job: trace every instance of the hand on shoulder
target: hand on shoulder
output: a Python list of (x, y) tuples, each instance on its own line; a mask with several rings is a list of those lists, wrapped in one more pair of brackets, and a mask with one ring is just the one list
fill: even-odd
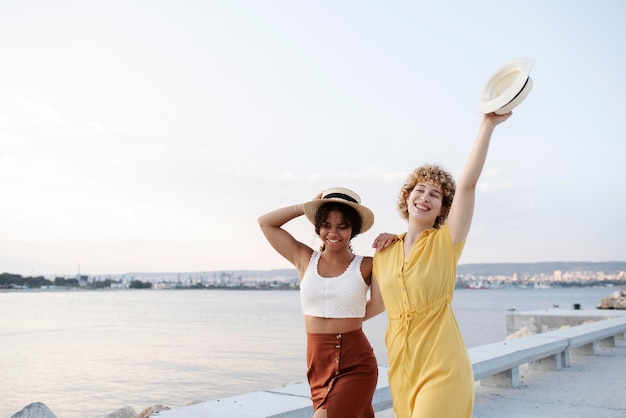
[(381, 250), (389, 246), (399, 238), (396, 234), (386, 233), (382, 233), (377, 236), (372, 244), (372, 248), (373, 248), (377, 251)]

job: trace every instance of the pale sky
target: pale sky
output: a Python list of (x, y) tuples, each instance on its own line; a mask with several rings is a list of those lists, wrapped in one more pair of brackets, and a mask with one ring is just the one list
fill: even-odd
[[(372, 230), (354, 239), (355, 251), (372, 256), (370, 244), (379, 232), (403, 232), (407, 226), (396, 211), (396, 197), (408, 173), (423, 163), (439, 163), (458, 177), (482, 117), (476, 112), (482, 87), (494, 72), (516, 57), (534, 58), (532, 93), (496, 131), (480, 183), (473, 225), (460, 263), (626, 260), (626, 135), (624, 126), (626, 105), (626, 3), (622, 1), (290, 1), (147, 1), (88, 1), (4, 0), (0, 6), (0, 271), (26, 275), (125, 273), (291, 268), (264, 240), (255, 220), (271, 209), (307, 201), (323, 189), (338, 186), (354, 189), (377, 216)], [(286, 226), (301, 241), (317, 246), (312, 225), (303, 216)]]

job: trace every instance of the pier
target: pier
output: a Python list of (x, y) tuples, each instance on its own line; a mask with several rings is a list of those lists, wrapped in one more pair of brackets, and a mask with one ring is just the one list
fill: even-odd
[[(606, 310), (582, 311), (555, 310), (511, 313), (507, 317), (507, 329), (510, 334), (524, 327), (533, 334), (500, 342), (474, 347), (468, 350), (473, 366), (476, 383), (474, 418), (517, 417), (623, 417), (626, 413), (625, 385), (626, 369), (626, 311)], [(248, 393), (160, 412), (156, 416), (166, 418), (197, 418), (230, 416), (235, 417), (310, 418), (313, 414), (307, 382), (272, 389)], [(379, 380), (373, 403), (377, 418), (394, 418), (388, 385), (386, 366), (379, 366)]]

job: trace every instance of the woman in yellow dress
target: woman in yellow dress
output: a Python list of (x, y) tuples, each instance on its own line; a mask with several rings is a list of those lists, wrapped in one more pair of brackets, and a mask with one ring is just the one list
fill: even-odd
[(425, 165), (414, 169), (401, 189), (398, 201), (398, 208), (409, 228), (387, 247), (388, 237), (381, 233), (372, 246), (378, 250), (374, 257), (371, 296), (367, 310), (366, 319), (376, 315), (387, 309), (388, 323), (385, 339), (389, 363), (388, 376), (395, 415), (399, 418), (452, 418), (472, 416), (474, 397), (474, 382), (472, 366), (451, 305), (456, 279), (456, 268), (469, 231), (474, 209), (476, 186), (484, 165), (493, 131), (496, 126), (510, 117), (511, 113), (500, 115), (490, 113), (483, 116), (477, 136), (469, 157), (456, 185), (450, 173), (435, 165)]

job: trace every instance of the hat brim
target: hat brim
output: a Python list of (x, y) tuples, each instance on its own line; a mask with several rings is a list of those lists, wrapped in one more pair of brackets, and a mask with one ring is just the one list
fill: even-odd
[(479, 107), (479, 112), (485, 114), (494, 112), (498, 114), (503, 114), (507, 113), (520, 104), (527, 97), (531, 90), (533, 85), (532, 81), (529, 76), (531, 70), (534, 64), (533, 60), (529, 58), (519, 58), (512, 61), (492, 75), (484, 87), (481, 93), (481, 101)]
[(349, 206), (355, 209), (361, 218), (362, 224), (360, 233), (364, 233), (373, 227), (374, 220), (374, 213), (368, 208), (360, 204), (350, 202), (340, 198), (326, 198), (322, 199), (318, 199), (304, 203), (303, 206), (304, 213), (308, 220), (313, 224), (315, 224), (315, 216), (319, 208), (323, 205), (331, 202), (335, 202)]

